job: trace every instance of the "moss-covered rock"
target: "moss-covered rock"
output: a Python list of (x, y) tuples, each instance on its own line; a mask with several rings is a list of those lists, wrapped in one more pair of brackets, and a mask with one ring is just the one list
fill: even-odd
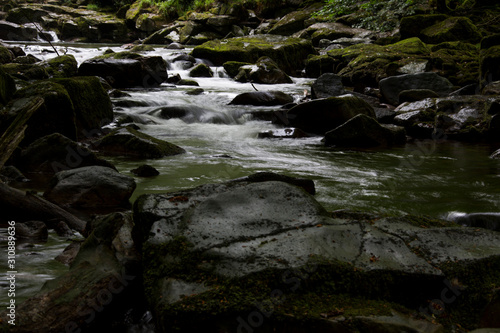
[(7, 104), (7, 102), (11, 99), (14, 94), (16, 90), (16, 86), (14, 81), (11, 76), (7, 74), (4, 70), (2, 66), (0, 66), (0, 106)]
[(337, 22), (323, 22), (319, 23), (316, 23), (308, 27), (302, 31), (296, 34), (298, 37), (312, 40), (314, 46), (318, 46), (321, 39), (333, 40), (341, 38), (351, 38), (362, 35), (365, 35), (369, 33), (369, 31), (364, 29), (357, 28), (353, 28), (344, 24)]
[(192, 77), (213, 77), (213, 72), (210, 67), (205, 64), (201, 63), (196, 66), (189, 71), (189, 76)]
[(110, 98), (100, 81), (97, 77), (74, 77), (76, 78), (54, 79), (52, 81), (63, 86), (68, 93), (73, 105), (75, 111), (77, 131), (80, 139), (87, 139), (91, 137), (101, 130), (101, 127), (113, 121), (113, 111)]
[(477, 84), (479, 76), (479, 49), (474, 45), (458, 41), (455, 42), (447, 42), (432, 46), (430, 60), (433, 67), (440, 75), (445, 77), (451, 81), (454, 85), (463, 87), (469, 84)]
[(14, 58), (14, 56), (12, 52), (4, 46), (0, 45), (0, 64), (4, 64), (12, 62)]
[(16, 78), (27, 81), (48, 79), (49, 77), (46, 67), (42, 66), (38, 64), (26, 64), (14, 63), (11, 63), (3, 65), (5, 72)]
[(63, 56), (58, 56), (45, 61), (39, 63), (40, 66), (45, 67), (50, 77), (59, 78), (72, 77), (77, 75), (78, 67), (77, 61), (73, 55), (61, 55)]
[(277, 22), (271, 28), (268, 33), (280, 35), (289, 36), (307, 27), (306, 21), (311, 18), (312, 13), (319, 9), (318, 5), (310, 7), (303, 10), (291, 12), (283, 17)]
[(463, 17), (450, 17), (443, 21), (429, 27), (421, 31), (420, 38), (425, 42), (431, 44), (436, 44), (449, 41), (465, 41), (473, 43), (477, 43), (481, 40), (482, 36), (478, 29), (469, 18)]
[(376, 117), (373, 109), (368, 103), (361, 99), (352, 95), (328, 98), (315, 100), (299, 104), (287, 111), (285, 125), (299, 128), (306, 132), (322, 135), (331, 130), (341, 125), (358, 114), (364, 114), (373, 118)]
[(239, 73), (241, 67), (244, 66), (251, 65), (251, 64), (246, 62), (232, 61), (228, 61), (223, 64), (224, 69), (229, 76), (233, 78)]
[(21, 152), (18, 162), (19, 168), (26, 173), (42, 173), (52, 175), (63, 170), (72, 169), (80, 167), (96, 165), (114, 168), (112, 164), (98, 157), (91, 151), (87, 148), (64, 136), (58, 133), (54, 133), (36, 140)]
[[(14, 98), (7, 106), (9, 114), (18, 110), (20, 105), (23, 105), (28, 97), (35, 96), (39, 96), (44, 99), (44, 103), (31, 117), (27, 123), (28, 127), (25, 133), (24, 144), (28, 144), (41, 137), (58, 132), (72, 140), (77, 140), (77, 133), (75, 121), (75, 111), (70, 97), (66, 89), (62, 85), (49, 81), (39, 81), (19, 90), (14, 94)], [(15, 117), (15, 114), (10, 115)]]
[(327, 55), (319, 55), (315, 56), (309, 56), (305, 62), (305, 72), (307, 77), (311, 77), (315, 78), (320, 76), (325, 73), (333, 73), (335, 69), (334, 66), (334, 59)]
[(401, 38), (405, 39), (413, 37), (421, 37), (421, 31), (434, 25), (447, 19), (449, 16), (442, 14), (421, 14), (419, 15), (415, 15), (403, 17), (400, 22), (400, 30)]
[(239, 82), (251, 82), (263, 84), (270, 84), (293, 83), (293, 80), (282, 70), (278, 66), (271, 58), (267, 57), (263, 57), (258, 59), (255, 65), (248, 65), (240, 67), (240, 71), (239, 72), (234, 79)]
[(130, 127), (126, 127), (113, 131), (95, 143), (95, 148), (101, 152), (108, 155), (123, 156), (134, 158), (158, 158), (185, 153), (185, 150), (180, 147), (170, 143), (150, 136), (144, 133), (142, 133)]
[[(430, 48), (418, 38), (414, 37), (386, 46), (371, 44), (362, 44), (354, 45), (344, 49), (339, 49), (331, 50), (326, 54), (334, 60), (333, 65), (336, 72), (343, 77), (347, 85), (359, 87), (373, 86), (377, 86), (379, 81), (388, 76), (388, 70), (392, 64), (403, 59), (426, 59), (430, 53)], [(406, 64), (402, 62), (399, 66), (403, 66)]]
[(482, 51), (480, 57), (480, 75), (482, 82), (491, 82), (500, 80), (500, 67), (498, 66), (500, 59), (500, 45), (498, 46), (494, 46)]
[(304, 65), (304, 61), (309, 54), (316, 54), (316, 50), (313, 47), (310, 41), (298, 38), (287, 38), (279, 36), (253, 35), (255, 36), (239, 37), (221, 40), (216, 40), (207, 42), (194, 48), (191, 55), (197, 58), (209, 59), (215, 65), (219, 66), (228, 61), (237, 61), (242, 62), (255, 63), (260, 57), (267, 56), (275, 60), (279, 67), (289, 74), (293, 73), (295, 70), (302, 69)]
[(11, 41), (36, 41), (38, 33), (36, 28), (17, 24), (5, 21), (0, 21), (0, 39)]
[(166, 60), (159, 56), (152, 56), (146, 57), (134, 52), (124, 51), (125, 52), (109, 53), (84, 61), (78, 69), (78, 74), (82, 76), (98, 76), (103, 78), (113, 87), (118, 88), (142, 86), (143, 87), (156, 87), (165, 81), (168, 77)]

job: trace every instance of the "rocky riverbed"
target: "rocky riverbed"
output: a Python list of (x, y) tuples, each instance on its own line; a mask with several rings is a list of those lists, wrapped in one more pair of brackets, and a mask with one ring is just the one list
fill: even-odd
[[(399, 28), (389, 33), (359, 28), (347, 18), (327, 22), (314, 14), (323, 4), (289, 0), (278, 10), (249, 10), (240, 4), (219, 4), (208, 12), (192, 12), (172, 21), (138, 1), (112, 14), (57, 3), (4, 5), (1, 16), (0, 79), (1, 176), (0, 193), (1, 224), (16, 220), (18, 236), (35, 243), (47, 238), (47, 229), (55, 229), (61, 239), (78, 237), (58, 259), (70, 268), (47, 282), (34, 296), (16, 305), (16, 326), (9, 325), (8, 311), (0, 314), (2, 328), (13, 332), (118, 331), (190, 332), (202, 325), (208, 332), (298, 331), (372, 332), (377, 331), (464, 332), (480, 328), (500, 328), (498, 317), (499, 256), (498, 195), (494, 185), (498, 175), (500, 100), (498, 63), (500, 26), (495, 19), (500, 11), (497, 4), (476, 1), (469, 12), (425, 6), (400, 20)], [(389, 155), (419, 143), (435, 148), (453, 142), (491, 151), (487, 174), (492, 190), (479, 198), (490, 211), (450, 214), (448, 220), (420, 216), (427, 211), (391, 214), (381, 209), (363, 210), (351, 205), (324, 206), (320, 167), (315, 181), (282, 167), (281, 173), (266, 172), (273, 167), (261, 162), (259, 173), (245, 172), (245, 151), (236, 149), (238, 165), (219, 179), (203, 178), (142, 195), (133, 193), (146, 178), (153, 185), (159, 173), (151, 164), (175, 164), (175, 159), (200, 158), (207, 129), (197, 124), (213, 125), (211, 140), (221, 140), (226, 125), (239, 130), (245, 123), (263, 129), (254, 140), (297, 142), (287, 147), (327, 154), (348, 152)], [(68, 42), (101, 43), (95, 56), (84, 55)], [(205, 91), (216, 80), (235, 83), (235, 92)], [(39, 53), (30, 52), (29, 44), (52, 38)], [(417, 170), (421, 163), (407, 160), (395, 169)], [(205, 161), (235, 159), (222, 150)], [(184, 179), (178, 166), (170, 178)], [(143, 166), (124, 173), (124, 165)], [(199, 104), (179, 103), (180, 97)], [(252, 145), (247, 144), (246, 154), (252, 155)], [(171, 51), (167, 54), (156, 51), (161, 47)], [(156, 96), (145, 101), (140, 94)], [(233, 139), (226, 146), (241, 144)], [(387, 189), (398, 190), (393, 182)]]

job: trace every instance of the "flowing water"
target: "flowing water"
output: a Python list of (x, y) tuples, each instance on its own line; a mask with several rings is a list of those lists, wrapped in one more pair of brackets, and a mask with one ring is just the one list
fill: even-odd
[[(128, 115), (138, 120), (141, 131), (183, 147), (188, 153), (156, 160), (134, 161), (117, 158), (111, 159), (122, 173), (131, 175), (130, 170), (142, 164), (149, 164), (160, 170), (160, 175), (153, 178), (136, 179), (138, 186), (131, 200), (144, 193), (159, 193), (188, 188), (207, 183), (224, 181), (263, 171), (268, 171), (315, 180), (317, 192), (316, 199), (329, 210), (351, 209), (393, 214), (414, 214), (445, 217), (451, 212), (500, 212), (500, 161), (488, 158), (496, 147), (485, 145), (471, 145), (443, 139), (439, 142), (430, 141), (413, 141), (402, 147), (387, 149), (357, 150), (327, 148), (323, 146), (321, 137), (298, 139), (258, 139), (258, 132), (278, 128), (270, 122), (255, 120), (246, 113), (250, 110), (272, 110), (276, 108), (232, 106), (227, 104), (239, 93), (254, 91), (252, 85), (235, 82), (225, 76), (223, 69), (214, 67), (215, 78), (195, 78), (205, 93), (196, 96), (185, 94), (194, 87), (164, 84), (156, 89), (130, 89), (126, 91), (132, 97), (114, 98), (116, 116)], [(43, 258), (32, 255), (25, 256), (34, 260), (22, 262), (23, 270), (42, 280), (65, 270), (48, 259), (63, 249), (67, 242), (55, 239), (59, 246), (43, 245)], [(102, 54), (106, 49), (121, 50), (119, 46), (66, 45), (57, 47), (75, 56), (78, 62)], [(294, 84), (266, 85), (254, 85), (259, 90), (280, 90), (294, 95), (298, 101), (314, 79), (294, 78)], [(191, 116), (181, 119), (160, 119), (158, 109), (163, 106), (180, 106), (189, 107)], [(55, 56), (48, 45), (22, 45), (26, 52), (43, 59)], [(181, 51), (158, 48), (150, 55), (160, 55), (168, 61)], [(182, 78), (188, 78), (188, 71), (174, 66), (169, 69), (169, 75), (180, 74)], [(6, 299), (2, 292), (0, 300)], [(41, 274), (38, 265), (43, 267)]]

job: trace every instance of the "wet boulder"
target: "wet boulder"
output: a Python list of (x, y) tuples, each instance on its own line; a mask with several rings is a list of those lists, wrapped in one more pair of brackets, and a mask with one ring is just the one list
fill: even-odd
[(372, 118), (376, 117), (374, 110), (369, 104), (360, 98), (352, 95), (346, 95), (342, 96), (314, 100), (297, 105), (286, 112), (285, 125), (299, 128), (305, 132), (323, 135), (327, 132), (339, 126), (355, 116), (359, 114), (364, 114)]
[(77, 62), (73, 55), (61, 55), (63, 56), (58, 56), (42, 62), (38, 63), (39, 66), (44, 67), (51, 78), (63, 78), (72, 77), (77, 75), (78, 67)]
[(406, 143), (406, 134), (404, 128), (391, 125), (382, 125), (378, 123), (376, 119), (363, 114), (359, 114), (333, 130), (329, 131), (325, 134), (325, 145), (329, 146), (344, 147), (373, 147), (382, 146), (386, 147), (396, 145), (401, 145)]
[(42, 173), (52, 175), (60, 171), (82, 167), (95, 165), (115, 168), (110, 162), (96, 156), (91, 150), (64, 136), (58, 133), (54, 133), (38, 139), (32, 143), (26, 148), (22, 150), (17, 163), (20, 169), (27, 173)]
[(152, 111), (151, 114), (152, 114), (164, 119), (180, 119), (187, 123), (203, 123), (226, 124), (234, 124), (235, 120), (232, 116), (226, 113), (204, 107), (200, 107), (195, 105), (167, 105)]
[(433, 72), (426, 72), (428, 73), (409, 74), (390, 77), (380, 80), (379, 85), (380, 91), (385, 100), (392, 105), (399, 105), (399, 95), (403, 90), (422, 89), (428, 89), (433, 91), (441, 96), (445, 96), (453, 91), (453, 84), (445, 78)]
[(292, 96), (283, 92), (271, 90), (272, 91), (259, 91), (243, 93), (236, 96), (229, 104), (232, 105), (243, 105), (266, 106), (283, 105), (293, 103), (294, 100)]
[(489, 82), (496, 81), (500, 80), (500, 68), (498, 65), (500, 61), (500, 44), (481, 51), (480, 60), (480, 70), (481, 80), (484, 82)]
[(108, 320), (118, 313), (124, 313), (131, 308), (138, 305), (140, 297), (139, 278), (139, 259), (131, 234), (133, 224), (131, 216), (123, 213), (114, 213), (98, 219), (93, 223), (94, 227), (92, 231), (80, 248), (68, 271), (55, 279), (47, 281), (39, 292), (35, 292), (30, 299), (16, 305), (16, 327), (7, 324), (9, 319), (6, 311), (0, 314), (2, 321), (0, 325), (3, 330), (9, 325), (9, 331), (16, 332), (62, 332), (79, 329), (93, 331), (102, 330), (104, 317)]
[(253, 36), (238, 37), (220, 40), (215, 40), (207, 42), (194, 48), (191, 55), (197, 58), (206, 59), (212, 62), (215, 66), (220, 66), (228, 61), (237, 61), (241, 62), (254, 63), (261, 57), (266, 56), (272, 59), (277, 63), (278, 67), (284, 70), (287, 74), (291, 74), (296, 70), (303, 69), (303, 62), (308, 55), (317, 53), (312, 44), (309, 40), (298, 38), (288, 38), (276, 35), (251, 35)]
[(323, 74), (328, 73), (334, 73), (334, 60), (327, 55), (315, 55), (307, 58), (305, 62), (305, 73), (307, 77), (317, 78)]
[(303, 30), (293, 35), (295, 36), (312, 40), (314, 46), (319, 46), (321, 40), (336, 40), (342, 38), (349, 38), (364, 37), (369, 35), (371, 31), (364, 29), (358, 28), (354, 28), (339, 22), (322, 22), (318, 23), (315, 23), (307, 27)]
[(313, 99), (333, 97), (345, 94), (345, 92), (341, 77), (335, 74), (331, 73), (325, 73), (320, 76), (317, 80), (315, 80), (311, 87), (311, 96)]
[(0, 21), (0, 39), (11, 41), (36, 41), (38, 34), (36, 28), (5, 21)]
[(474, 96), (454, 96), (442, 98), (431, 98), (416, 102), (411, 102), (403, 103), (395, 109), (396, 115), (393, 121), (399, 125), (404, 126), (408, 134), (415, 137), (440, 139), (444, 138), (465, 141), (473, 141), (487, 139), (495, 134), (490, 132), (490, 123), (492, 120), (492, 115), (489, 111), (494, 110), (497, 100), (487, 96), (476, 95)]
[(303, 10), (298, 11), (294, 11), (285, 15), (274, 24), (268, 32), (270, 34), (275, 34), (280, 35), (289, 36), (308, 27), (307, 21), (310, 20), (312, 14), (319, 9), (318, 5), (315, 6), (311, 6)]
[(11, 99), (14, 94), (16, 90), (16, 85), (14, 81), (11, 76), (6, 73), (5, 72), (1, 66), (0, 67), (0, 106), (7, 104), (7, 102)]
[(259, 132), (258, 137), (258, 138), (265, 139), (291, 139), (306, 138), (311, 136), (299, 129), (295, 128), (283, 128), (285, 129), (266, 130), (268, 131)]
[(189, 76), (192, 77), (213, 77), (213, 72), (211, 68), (205, 64), (201, 63), (203, 64), (199, 64), (193, 68), (189, 71)]
[(150, 165), (145, 164), (140, 166), (139, 167), (132, 170), (131, 171), (133, 174), (139, 177), (153, 177), (159, 175), (159, 171), (155, 168)]
[(47, 241), (48, 237), (48, 229), (45, 223), (41, 221), (28, 221), (21, 223), (16, 223), (16, 236), (19, 240), (23, 241), (42, 242)]
[(88, 139), (101, 131), (101, 127), (112, 122), (114, 117), (110, 98), (100, 81), (97, 77), (78, 77), (62, 79), (54, 79), (53, 82), (62, 85), (68, 93), (73, 105), (75, 111), (76, 123), (79, 138), (84, 139)]
[(104, 154), (114, 156), (123, 156), (142, 159), (147, 158), (160, 158), (184, 153), (186, 151), (178, 146), (168, 142), (158, 139), (136, 130), (129, 126), (124, 128), (117, 129), (95, 142), (95, 148)]
[[(483, 279), (478, 283), (475, 274), (469, 275), (478, 267), (483, 267), (482, 274), (497, 280), (495, 268), (499, 261), (500, 237), (497, 232), (461, 227), (448, 221), (432, 220), (413, 216), (385, 218), (370, 215), (329, 214), (314, 198), (298, 187), (279, 181), (252, 182), (248, 180), (210, 184), (182, 191), (139, 196), (134, 205), (135, 239), (143, 254), (145, 289), (157, 330), (167, 332), (174, 328), (190, 332), (201, 325), (208, 331), (216, 331), (220, 328), (231, 331), (245, 331), (257, 327), (256, 323), (270, 331), (282, 331), (309, 332), (311, 327), (325, 327), (325, 331), (354, 332), (362, 326), (388, 331), (387, 327), (418, 331), (415, 327), (419, 326), (430, 332), (439, 331), (439, 326), (424, 321), (411, 325), (409, 318), (403, 320), (391, 310), (396, 306), (408, 313), (416, 311), (431, 311), (432, 306), (427, 300), (439, 298), (444, 287), (450, 295), (461, 295), (461, 302), (454, 303), (454, 308), (479, 314), (489, 300), (479, 296), (492, 285)], [(342, 315), (342, 320), (325, 322), (325, 318)], [(448, 283), (456, 278), (461, 284)]]
[(4, 64), (12, 62), (14, 58), (14, 54), (7, 48), (2, 45), (0, 45), (0, 64)]
[(472, 213), (468, 214), (464, 213), (458, 213), (449, 217), (452, 221), (458, 224), (470, 227), (483, 228), (491, 230), (500, 231), (500, 213), (490, 212), (491, 213), (486, 212), (482, 213)]
[(241, 67), (243, 66), (252, 65), (252, 64), (244, 62), (234, 61), (228, 61), (223, 64), (224, 69), (228, 75), (232, 78), (234, 78), (239, 72)]
[(250, 82), (264, 84), (272, 84), (293, 83), (293, 81), (284, 71), (280, 69), (275, 61), (268, 57), (263, 57), (258, 59), (255, 65), (243, 66), (239, 68), (239, 72), (234, 79), (239, 82)]
[(405, 39), (413, 37), (421, 37), (421, 31), (434, 25), (447, 19), (449, 16), (442, 14), (420, 14), (418, 15), (414, 15), (403, 17), (400, 22), (400, 30), (401, 38)]
[(157, 56), (145, 57), (138, 54), (125, 51), (118, 53), (111, 53), (84, 61), (78, 69), (79, 76), (98, 76), (104, 78), (112, 87), (116, 88), (137, 87), (154, 87), (158, 86), (168, 78), (166, 61), (161, 57)]
[(67, 90), (60, 84), (50, 81), (39, 81), (15, 92), (14, 99), (10, 101), (6, 108), (6, 112), (4, 116), (8, 123), (30, 102), (33, 97), (38, 96), (43, 98), (43, 103), (33, 114), (27, 122), (28, 127), (25, 132), (25, 137), (22, 144), (27, 145), (39, 138), (57, 132), (67, 137), (72, 140), (77, 140), (77, 133), (75, 112), (73, 104)]
[(412, 89), (408, 90), (405, 90), (401, 91), (398, 95), (398, 100), (399, 104), (406, 102), (415, 102), (423, 100), (429, 98), (438, 98), (439, 96), (435, 91), (428, 89)]
[(48, 188), (44, 193), (44, 197), (50, 201), (64, 207), (71, 207), (84, 209), (107, 208), (105, 209), (120, 208), (125, 208), (130, 206), (129, 199), (135, 189), (136, 185), (134, 179), (128, 176), (123, 175), (114, 169), (108, 167), (98, 166), (90, 166), (61, 171), (55, 174)]

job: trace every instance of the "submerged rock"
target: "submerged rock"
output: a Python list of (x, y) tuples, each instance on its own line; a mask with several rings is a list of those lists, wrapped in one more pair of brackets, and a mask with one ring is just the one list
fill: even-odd
[(47, 241), (48, 237), (48, 229), (45, 223), (41, 221), (28, 221), (23, 223), (16, 223), (16, 236), (19, 240), (39, 242), (43, 242)]
[(44, 197), (50, 201), (56, 203), (61, 206), (87, 209), (96, 208), (113, 208), (126, 207), (130, 206), (129, 199), (135, 189), (136, 185), (133, 178), (121, 174), (117, 171), (108, 167), (98, 166), (91, 166), (57, 172), (52, 180), (48, 190), (44, 192)]
[(153, 177), (159, 175), (159, 171), (155, 168), (149, 165), (142, 165), (130, 171), (135, 175), (141, 177)]

